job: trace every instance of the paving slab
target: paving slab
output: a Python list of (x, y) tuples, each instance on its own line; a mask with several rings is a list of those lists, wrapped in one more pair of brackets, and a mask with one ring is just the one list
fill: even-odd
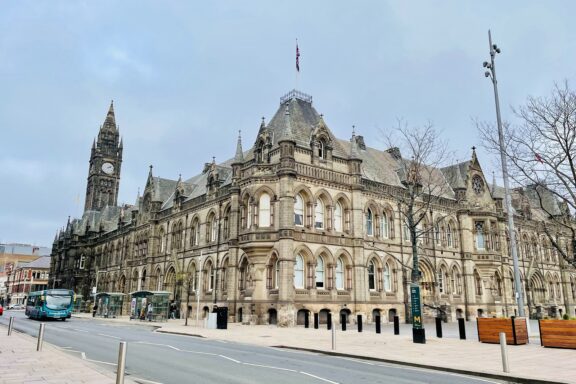
[[(116, 383), (116, 374), (97, 365), (67, 353), (44, 341), (41, 352), (36, 351), (36, 338), (14, 330), (10, 336), (7, 335), (6, 327), (0, 327), (0, 375), (0, 383), (5, 384), (41, 384), (51, 383), (55, 384), (70, 383)], [(134, 383), (134, 381), (126, 378), (125, 383)]]

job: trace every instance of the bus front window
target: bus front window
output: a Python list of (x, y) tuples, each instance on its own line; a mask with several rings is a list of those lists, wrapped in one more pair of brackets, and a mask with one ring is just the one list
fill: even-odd
[(58, 310), (67, 309), (69, 306), (71, 302), (71, 296), (59, 296), (47, 295), (46, 298), (46, 305), (49, 309)]

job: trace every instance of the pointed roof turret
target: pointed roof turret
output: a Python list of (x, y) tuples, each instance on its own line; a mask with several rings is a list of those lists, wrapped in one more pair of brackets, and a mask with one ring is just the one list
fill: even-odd
[(117, 129), (116, 125), (114, 109), (113, 102), (113, 100), (112, 100), (105, 120), (104, 124), (101, 129), (108, 129), (115, 130)]
[(262, 117), (261, 119), (261, 123), (259, 129), (259, 133), (261, 132), (265, 129), (266, 129), (265, 117)]
[(358, 145), (357, 142), (355, 132), (355, 127), (353, 124), (352, 128), (353, 128), (351, 140), (351, 145), (350, 150), (349, 159), (353, 160), (357, 160), (361, 159), (359, 155)]
[[(244, 160), (242, 146), (241, 136), (241, 132), (239, 129), (239, 133), (237, 141), (236, 153), (234, 159), (234, 164), (238, 163), (242, 163)], [(264, 119), (262, 123), (263, 125), (264, 123)]]
[(294, 141), (292, 128), (290, 110), (289, 111), (290, 103), (295, 99), (292, 99), (292, 100), (286, 103), (285, 113), (284, 114), (285, 126), (281, 133), (280, 137), (278, 138), (278, 142), (285, 141)]

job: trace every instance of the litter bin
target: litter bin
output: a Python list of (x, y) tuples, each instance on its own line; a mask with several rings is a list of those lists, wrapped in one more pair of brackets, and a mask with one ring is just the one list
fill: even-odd
[(217, 315), (217, 329), (227, 329), (228, 308), (226, 307), (216, 307), (215, 311)]

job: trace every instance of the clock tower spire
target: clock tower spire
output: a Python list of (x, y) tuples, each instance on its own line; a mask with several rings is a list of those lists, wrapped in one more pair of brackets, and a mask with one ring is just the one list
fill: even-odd
[(113, 101), (112, 101), (103, 125), (101, 126), (96, 140), (92, 147), (89, 163), (89, 168), (85, 204), (85, 211), (93, 210), (100, 211), (107, 206), (116, 206), (117, 203), (123, 147), (118, 128), (116, 122)]

